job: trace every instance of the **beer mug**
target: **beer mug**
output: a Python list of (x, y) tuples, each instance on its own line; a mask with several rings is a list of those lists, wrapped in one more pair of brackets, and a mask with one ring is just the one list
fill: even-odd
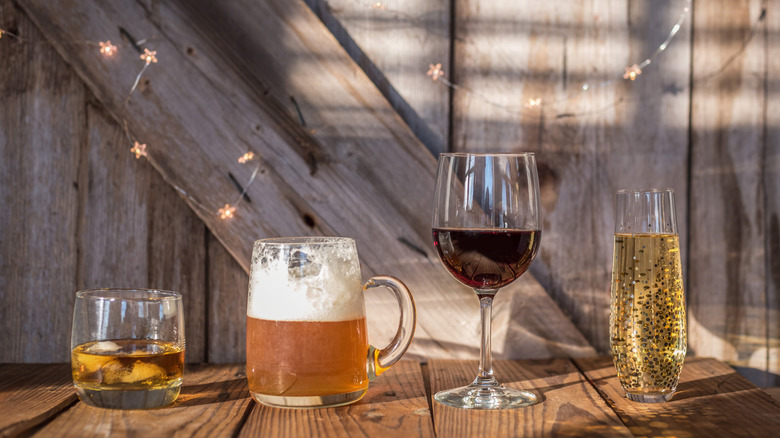
[(611, 293), (610, 340), (613, 359), (619, 380), (629, 400), (650, 403), (669, 401), (675, 392), (686, 353), (686, 319), (679, 237), (677, 233), (673, 191), (652, 189), (645, 191), (620, 190), (617, 194), (616, 222)]
[[(411, 293), (401, 281), (389, 276), (372, 277), (361, 287), (360, 268), (354, 239), (340, 237), (300, 237), (257, 240), (254, 245), (250, 273), (247, 313), (247, 376), (250, 393), (255, 400), (268, 406), (308, 408), (339, 406), (358, 401), (367, 391), (368, 383), (397, 361), (407, 349), (413, 337), (416, 319), (416, 311)], [(400, 325), (389, 347), (379, 350), (368, 344), (363, 290), (384, 285), (392, 290), (400, 306)]]

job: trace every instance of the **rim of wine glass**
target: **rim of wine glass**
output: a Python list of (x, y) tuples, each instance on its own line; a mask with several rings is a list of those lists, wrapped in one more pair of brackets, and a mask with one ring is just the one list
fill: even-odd
[(662, 188), (652, 187), (650, 188), (626, 189), (620, 189), (616, 191), (616, 194), (632, 194), (653, 193), (664, 193), (669, 192), (673, 193), (676, 191), (672, 188)]
[(353, 243), (355, 242), (353, 238), (340, 236), (300, 236), (298, 237), (280, 237), (259, 239), (255, 241), (255, 244), (274, 245), (298, 245), (302, 244), (311, 245), (327, 245), (347, 243)]
[(438, 155), (440, 156), (449, 157), (472, 156), (482, 157), (493, 156), (535, 156), (535, 152), (506, 152), (484, 153), (458, 152), (445, 152)]
[[(97, 288), (93, 289), (86, 289), (76, 292), (76, 298), (87, 298), (99, 300), (112, 300), (135, 301), (154, 301), (177, 300), (182, 298), (181, 293), (169, 290), (140, 288)], [(135, 296), (123, 296), (129, 293), (140, 293), (146, 295), (141, 297)]]

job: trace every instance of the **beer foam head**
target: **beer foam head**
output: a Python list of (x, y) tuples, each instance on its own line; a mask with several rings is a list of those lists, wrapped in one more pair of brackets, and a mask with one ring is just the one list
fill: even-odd
[(249, 317), (270, 320), (297, 321), (341, 321), (362, 318), (365, 314), (358, 259), (354, 240), (347, 238), (319, 237), (259, 240), (255, 242), (251, 264), (247, 313)]

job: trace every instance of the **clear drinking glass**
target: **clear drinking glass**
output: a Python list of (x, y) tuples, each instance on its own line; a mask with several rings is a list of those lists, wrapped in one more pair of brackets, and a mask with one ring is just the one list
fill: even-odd
[(617, 194), (616, 222), (611, 290), (610, 341), (613, 359), (619, 380), (629, 399), (638, 402), (654, 403), (668, 401), (675, 392), (686, 353), (686, 320), (679, 238), (677, 231), (673, 189), (651, 190), (620, 190)]
[(436, 402), (453, 407), (477, 409), (504, 409), (528, 406), (538, 402), (535, 394), (506, 387), (499, 384), (493, 375), (491, 352), (491, 318), (493, 298), (500, 288), (509, 284), (518, 278), (527, 270), (538, 250), (541, 236), (539, 217), (539, 187), (534, 153), (500, 154), (440, 153), (434, 198), (432, 227), (434, 243), (443, 264), (456, 280), (473, 289), (480, 299), (482, 336), (481, 341), (481, 357), (478, 376), (470, 385), (440, 392), (435, 395)]
[(79, 398), (85, 403), (97, 407), (117, 409), (146, 409), (170, 405), (179, 395), (184, 366), (185, 344), (182, 298), (178, 292), (141, 289), (97, 289), (78, 291), (76, 295), (73, 319), (71, 343), (72, 375)]
[[(345, 405), (359, 400), (366, 393), (369, 382), (401, 358), (411, 342), (415, 330), (416, 312), (412, 295), (402, 282), (390, 276), (375, 276), (361, 287), (360, 267), (354, 239), (339, 237), (302, 237), (257, 240), (254, 245), (251, 265), (247, 313), (247, 376), (250, 393), (256, 401), (270, 406), (312, 408)], [(368, 345), (363, 290), (384, 285), (393, 291), (400, 307), (400, 322), (395, 337), (387, 348), (380, 350)]]

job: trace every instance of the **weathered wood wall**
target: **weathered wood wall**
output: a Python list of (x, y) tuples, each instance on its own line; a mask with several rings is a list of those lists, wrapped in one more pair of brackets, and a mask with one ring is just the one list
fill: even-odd
[[(635, 82), (621, 81), (583, 93), (580, 86), (618, 79), (625, 68), (650, 56), (664, 40), (686, 5), (684, 0), (653, 1), (482, 1), (458, 0), (440, 5), (439, 20), (453, 16), (453, 57), (426, 45), (414, 52), (421, 78), (426, 65), (443, 59), (446, 75), (460, 87), (453, 92), (450, 146), (456, 151), (527, 150), (538, 152), (544, 211), (544, 243), (531, 271), (597, 350), (606, 351), (614, 192), (621, 187), (663, 186), (677, 189), (679, 231), (682, 237), (690, 320), (689, 347), (694, 354), (716, 356), (733, 364), (765, 371), (751, 376), (758, 384), (772, 385), (780, 371), (780, 302), (778, 286), (780, 251), (777, 211), (780, 195), (777, 104), (780, 91), (777, 54), (780, 5), (777, 1), (697, 2), (668, 49), (655, 58)], [(344, 1), (330, 10), (321, 5), (334, 3), (308, 0), (320, 6), (324, 21), (329, 24), (328, 10), (366, 52), (358, 54), (381, 66), (389, 57), (372, 46), (390, 36), (384, 21), (366, 23), (368, 4)], [(370, 11), (398, 24), (417, 21), (437, 22), (402, 7), (410, 16)], [(525, 102), (542, 97), (542, 107), (527, 107)], [(397, 10), (397, 2), (385, 1), (388, 9)], [(431, 26), (434, 33), (446, 30)]]
[[(246, 271), (253, 239), (278, 235), (323, 234), (356, 236), (365, 274), (390, 273), (398, 275), (415, 291), (419, 315), (417, 335), (409, 354), (414, 357), (474, 357), (478, 350), (478, 308), (474, 294), (455, 284), (438, 264), (429, 241), (430, 194), (436, 162), (308, 8), (302, 3), (275, 1), (254, 4), (250, 9), (239, 3), (186, 2), (165, 4), (84, 2), (70, 5), (69, 14), (61, 14), (62, 3), (21, 1), (48, 42), (67, 61), (108, 115), (121, 123), (113, 126), (115, 142), (106, 154), (124, 154), (120, 165), (150, 163), (163, 179), (189, 194), (184, 201)], [(171, 273), (200, 283), (186, 292), (197, 305), (191, 314), (196, 333), (188, 337), (188, 349), (206, 352), (188, 356), (188, 360), (231, 361), (241, 360), (246, 293), (245, 277), (221, 266), (227, 255), (211, 246), (215, 239), (197, 232), (192, 247), (208, 246), (208, 253), (194, 251), (189, 272)], [(494, 345), (497, 357), (540, 357), (595, 354), (594, 350), (530, 274), (507, 290), (496, 304)], [(107, 61), (82, 43), (74, 49), (72, 41), (98, 40), (114, 34), (120, 42), (119, 27), (138, 35), (150, 35), (161, 62), (149, 68), (132, 99), (125, 105), (128, 88), (140, 63), (127, 42), (120, 43), (120, 57)], [(243, 203), (234, 220), (220, 221), (214, 210), (238, 195), (228, 177), (229, 172), (246, 182), (252, 167), (238, 165), (235, 159), (248, 149), (260, 154), (260, 173), (248, 193), (254, 201)], [(121, 231), (132, 225), (131, 236), (146, 237), (159, 226), (152, 221), (147, 230), (130, 219), (126, 225), (100, 225), (104, 239), (72, 237), (82, 242), (120, 246), (96, 253), (120, 253), (123, 240), (133, 239)], [(369, 330), (379, 344), (396, 322), (386, 293), (369, 295)], [(127, 151), (129, 144), (120, 140), (125, 123), (130, 136), (149, 143), (149, 161), (136, 162)], [(161, 259), (149, 244), (133, 257), (150, 259), (168, 271), (182, 255), (168, 250)], [(92, 199), (81, 196), (77, 210), (88, 208), (109, 216), (118, 203), (106, 196), (94, 198), (106, 206), (82, 206)], [(145, 208), (152, 218), (160, 217), (169, 205), (163, 202)], [(72, 295), (73, 284), (59, 284), (48, 292), (61, 296)], [(14, 271), (24, 260), (9, 262), (6, 277), (15, 280)], [(37, 353), (49, 360), (66, 360), (63, 346), (59, 354)], [(154, 286), (150, 278), (135, 277), (135, 285)], [(7, 351), (8, 360), (26, 360), (16, 352)], [(136, 198), (132, 190), (117, 196), (130, 200)], [(169, 240), (183, 230), (154, 237)], [(113, 284), (108, 274), (99, 278), (103, 285)], [(286, 41), (284, 45), (267, 45), (272, 38)], [(126, 186), (115, 182), (112, 189), (126, 191)], [(96, 264), (111, 259), (89, 256)], [(109, 168), (108, 175), (127, 173)], [(155, 245), (177, 247), (174, 241)]]
[[(780, 3), (757, 1), (735, 2), (724, 1), (703, 2), (697, 6), (694, 25), (692, 91), (690, 202), (690, 257), (689, 272), (691, 344), (698, 353), (722, 358), (736, 365), (769, 370), (780, 375), (780, 308), (778, 304), (778, 261), (780, 257), (780, 235), (777, 231), (777, 206), (780, 199), (780, 188), (778, 184), (780, 144), (778, 136), (777, 100), (780, 93), (780, 72), (777, 68), (777, 45), (780, 40)], [(766, 18), (756, 24), (762, 9), (766, 9)]]
[[(565, 314), (596, 350), (606, 352), (614, 193), (619, 187), (666, 186), (676, 188), (689, 304), (691, 350), (766, 372), (756, 383), (773, 384), (771, 373), (780, 374), (780, 226), (778, 220), (780, 158), (778, 34), (780, 30), (780, 1), (697, 2), (681, 31), (635, 82), (619, 80), (625, 67), (649, 56), (664, 41), (686, 1), (488, 1), (380, 2), (306, 0), (418, 138), (432, 151), (530, 150), (538, 153), (543, 199), (544, 243), (532, 270), (534, 280), (504, 294), (496, 310), (497, 345), (505, 355), (582, 353), (580, 335), (557, 320)], [(336, 225), (343, 217), (322, 206), (321, 180), (286, 188), (282, 193), (250, 192), (254, 200), (295, 204), (287, 216), (252, 207), (258, 221), (242, 222), (236, 234), (194, 207), (194, 214), (160, 176), (190, 184), (170, 163), (200, 142), (197, 126), (169, 117), (186, 99), (166, 107), (160, 103), (186, 93), (187, 86), (166, 95), (167, 79), (158, 75), (131, 105), (129, 119), (132, 133), (165, 138), (165, 130), (147, 125), (152, 114), (185, 129), (187, 139), (163, 139), (168, 151), (154, 169), (124, 152), (123, 129), (115, 122), (124, 87), (114, 87), (100, 61), (56, 40), (70, 29), (86, 39), (115, 33), (120, 8), (127, 26), (145, 35), (155, 35), (169, 57), (182, 52), (183, 70), (165, 60), (177, 79), (191, 77), (187, 69), (196, 68), (211, 86), (237, 97), (217, 110), (226, 119), (234, 108), (258, 116), (240, 120), (237, 136), (225, 131), (208, 139), (229, 144), (251, 144), (253, 134), (272, 144), (290, 142), (326, 157), (339, 157), (346, 165), (324, 163), (322, 170), (344, 184), (375, 175), (378, 146), (410, 156), (416, 185), (432, 184), (432, 168), (404, 131), (365, 88), (362, 74), (326, 62), (343, 56), (317, 33), (300, 36), (313, 23), (272, 1), (249, 7), (240, 2), (138, 3), (141, 7), (99, 8), (83, 21), (53, 18), (58, 7), (27, 0), (22, 3), (76, 73), (47, 46), (0, 40), (0, 58), (20, 61), (0, 64), (4, 103), (0, 110), (3, 192), (11, 208), (0, 214), (2, 326), (9, 342), (0, 348), (0, 361), (63, 360), (67, 345), (72, 290), (111, 282), (173, 288), (188, 293), (188, 347), (194, 360), (231, 361), (243, 358), (247, 244), (262, 233), (337, 233), (354, 226), (358, 235), (388, 234), (375, 245), (358, 240), (369, 271), (405, 272), (422, 292), (416, 355), (464, 357), (475, 354), (476, 334), (460, 322), (477, 318), (472, 297), (460, 291), (446, 316), (439, 308), (453, 284), (433, 259), (426, 232), (429, 186), (405, 195), (390, 178), (349, 195), (359, 199), (388, 196), (407, 205), (363, 213), (403, 218), (398, 226), (347, 221), (347, 228)], [(0, 26), (44, 39), (11, 1), (3, 3)], [(262, 187), (279, 187), (279, 180), (302, 177), (288, 170), (283, 148), (272, 146), (267, 167), (280, 175), (265, 178)], [(462, 87), (453, 91), (425, 75), (429, 63), (441, 62), (447, 77)], [(295, 96), (308, 124), (301, 130), (290, 124), (297, 116), (289, 96)], [(348, 77), (355, 87), (347, 100), (331, 90), (346, 86), (331, 78)], [(206, 197), (231, 190), (229, 181), (212, 181), (214, 193), (186, 187)], [(395, 240), (400, 234), (427, 252), (422, 258)], [(314, 230), (294, 226), (307, 211), (318, 223)], [(55, 269), (39, 273), (52, 252), (60, 254)], [(258, 131), (281, 124), (282, 140)], [(558, 330), (568, 350), (549, 347)], [(581, 92), (582, 85), (617, 79), (608, 85)], [(293, 28), (303, 45), (279, 36)], [(533, 98), (543, 98), (540, 108), (524, 105)], [(326, 203), (342, 197), (327, 189)], [(68, 111), (49, 111), (52, 100)], [(307, 65), (327, 68), (300, 72)], [(36, 305), (50, 293), (49, 305)], [(136, 72), (123, 72), (126, 83)], [(364, 108), (379, 108), (366, 117)]]
[(1, 3), (0, 28), (25, 37), (21, 42), (6, 35), (0, 44), (1, 73), (0, 92), (4, 104), (0, 108), (0, 174), (5, 208), (0, 219), (0, 282), (2, 342), (0, 362), (14, 361), (37, 362), (63, 361), (68, 357), (74, 291), (94, 287), (146, 287), (176, 290), (184, 294), (188, 360), (195, 362), (211, 360), (236, 361), (243, 359), (245, 302), (238, 300), (227, 303), (221, 297), (225, 290), (244, 290), (249, 278), (208, 231), (206, 227), (152, 167), (127, 152), (125, 131), (110, 117), (76, 75), (13, 2), (7, 1)]

